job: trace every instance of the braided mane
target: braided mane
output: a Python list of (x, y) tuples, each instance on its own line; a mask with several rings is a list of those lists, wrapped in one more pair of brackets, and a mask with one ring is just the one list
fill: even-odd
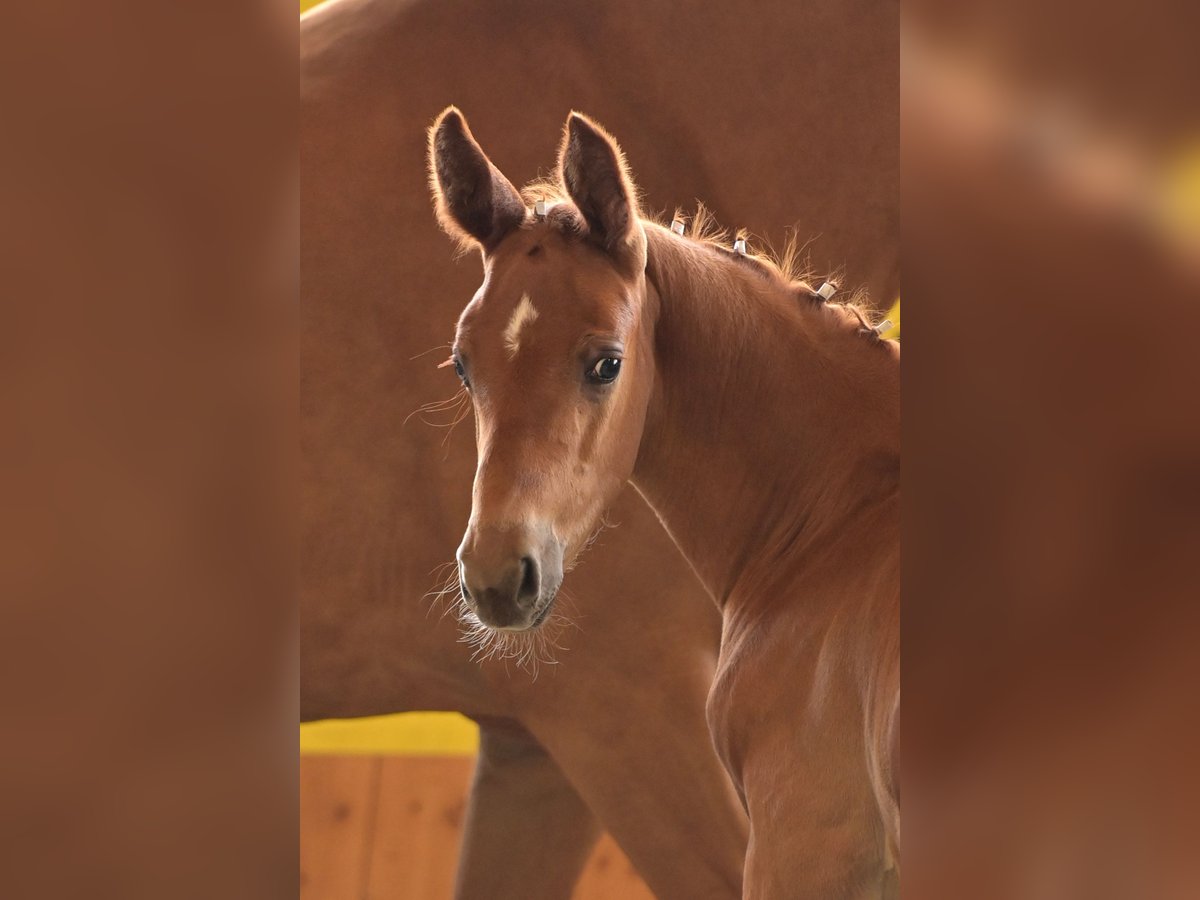
[[(668, 228), (673, 220), (685, 223), (685, 233), (681, 238), (707, 247), (716, 252), (755, 267), (765, 276), (777, 279), (790, 291), (826, 306), (843, 309), (857, 317), (864, 329), (874, 329), (883, 319), (882, 312), (874, 308), (865, 289), (853, 290), (846, 299), (827, 303), (817, 294), (812, 270), (806, 255), (807, 242), (801, 243), (794, 232), (789, 235), (782, 249), (778, 251), (766, 241), (757, 252), (750, 252), (751, 236), (745, 229), (733, 231), (720, 225), (711, 212), (702, 202), (697, 202), (695, 213), (689, 216), (677, 208), (669, 221), (663, 214), (653, 215), (640, 214), (643, 220)], [(540, 179), (525, 186), (520, 193), (530, 210), (538, 200), (554, 205), (546, 220), (571, 237), (587, 231), (583, 219), (559, 183), (552, 179)], [(731, 249), (736, 240), (744, 240), (748, 249), (744, 255)], [(823, 279), (837, 287), (840, 277), (835, 273)], [(525, 225), (533, 225), (537, 220), (530, 213)]]

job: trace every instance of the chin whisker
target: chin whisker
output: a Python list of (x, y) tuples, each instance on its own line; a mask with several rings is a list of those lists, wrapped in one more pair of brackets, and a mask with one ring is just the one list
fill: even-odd
[(570, 649), (562, 643), (563, 633), (574, 623), (559, 608), (561, 596), (555, 600), (555, 607), (542, 625), (535, 630), (516, 632), (494, 629), (482, 623), (460, 596), (460, 601), (456, 607), (462, 631), (459, 641), (474, 649), (470, 659), (481, 664), (493, 660), (505, 663), (512, 661), (517, 668), (525, 671), (536, 681), (542, 666), (558, 665), (556, 654)]
[(556, 622), (558, 629), (557, 636), (561, 637), (562, 632), (572, 628), (580, 632), (584, 631), (580, 622), (584, 616), (579, 612), (579, 604), (577, 598), (564, 588), (560, 587), (555, 609), (548, 618), (547, 625), (552, 621)]

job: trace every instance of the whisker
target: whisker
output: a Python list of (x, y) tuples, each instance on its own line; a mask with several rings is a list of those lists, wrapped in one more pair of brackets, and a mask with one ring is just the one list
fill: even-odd
[(439, 401), (435, 401), (422, 405), (418, 410), (428, 412), (438, 411), (450, 408), (456, 404), (460, 397), (461, 390), (449, 398)]
[(575, 625), (568, 611), (575, 607), (574, 599), (561, 593), (555, 604), (563, 602), (563, 607), (556, 607), (537, 631), (509, 632), (492, 629), (482, 623), (461, 598), (455, 606), (462, 629), (459, 641), (472, 649), (471, 660), (480, 664), (495, 660), (506, 666), (510, 660), (517, 668), (526, 671), (535, 682), (544, 666), (557, 665), (556, 653), (564, 652), (568, 649), (561, 640), (567, 628)]
[(559, 635), (568, 628), (573, 628), (582, 633), (583, 629), (580, 623), (584, 617), (579, 611), (579, 604), (577, 598), (570, 592), (563, 587), (559, 588), (559, 608), (552, 614), (551, 618), (557, 619), (557, 623), (560, 627)]
[[(466, 389), (461, 387), (456, 393), (449, 398), (424, 404), (411, 412), (403, 421), (401, 425), (405, 425), (415, 416), (443, 412), (453, 409), (467, 397)], [(423, 419), (426, 424), (435, 425), (437, 424)]]
[(449, 425), (442, 441), (442, 447), (447, 450), (448, 457), (448, 442), (456, 426), (468, 416), (470, 412), (470, 401), (468, 397), (464, 395), (461, 406), (455, 419)]
[(618, 524), (614, 524), (609, 520), (607, 510), (601, 514), (599, 523), (589, 537), (585, 540), (569, 566), (564, 571), (570, 572), (577, 568), (586, 552), (593, 546), (601, 534), (605, 529), (618, 527)]
[(423, 351), (409, 358), (410, 361), (412, 361), (436, 351), (443, 350), (452, 350), (452, 344), (449, 342), (437, 345), (425, 351)]
[[(427, 619), (434, 608), (441, 606), (442, 608), (439, 619), (444, 619), (450, 610), (455, 608), (457, 604), (462, 603), (462, 599), (458, 565), (456, 560), (451, 560), (436, 567), (430, 574), (436, 584), (441, 579), (441, 588), (435, 587), (421, 597), (429, 602), (425, 615)], [(446, 603), (447, 598), (455, 598), (455, 603)], [(448, 568), (450, 573), (442, 577)]]

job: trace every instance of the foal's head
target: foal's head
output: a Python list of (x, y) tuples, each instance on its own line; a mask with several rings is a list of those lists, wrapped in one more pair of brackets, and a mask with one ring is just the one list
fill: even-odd
[(644, 321), (646, 242), (633, 188), (617, 145), (605, 132), (584, 117), (573, 113), (566, 124), (555, 183), (541, 186), (546, 203), (531, 207), (481, 151), (458, 110), (449, 108), (430, 131), (431, 178), (439, 219), (452, 236), (482, 249), (485, 279), (458, 321), (453, 353), (454, 367), (471, 395), (476, 423), (478, 459), (470, 521), (458, 552), (463, 597), (482, 624), (516, 632), (538, 627), (548, 615), (567, 567), (581, 550), (633, 470), (654, 377), (651, 325)]

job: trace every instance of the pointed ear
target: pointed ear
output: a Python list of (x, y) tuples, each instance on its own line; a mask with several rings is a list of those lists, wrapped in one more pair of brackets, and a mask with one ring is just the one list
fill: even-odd
[(567, 121), (559, 159), (559, 171), (561, 182), (587, 223), (590, 237), (619, 261), (635, 265), (640, 261), (644, 265), (644, 233), (641, 227), (635, 189), (619, 147), (614, 139), (599, 126), (581, 114), (572, 112)]
[(450, 235), (463, 242), (477, 241), (487, 253), (524, 220), (526, 210), (518, 192), (490, 161), (474, 139), (462, 114), (453, 105), (441, 113), (429, 131), (429, 155), (430, 183), (439, 222)]

